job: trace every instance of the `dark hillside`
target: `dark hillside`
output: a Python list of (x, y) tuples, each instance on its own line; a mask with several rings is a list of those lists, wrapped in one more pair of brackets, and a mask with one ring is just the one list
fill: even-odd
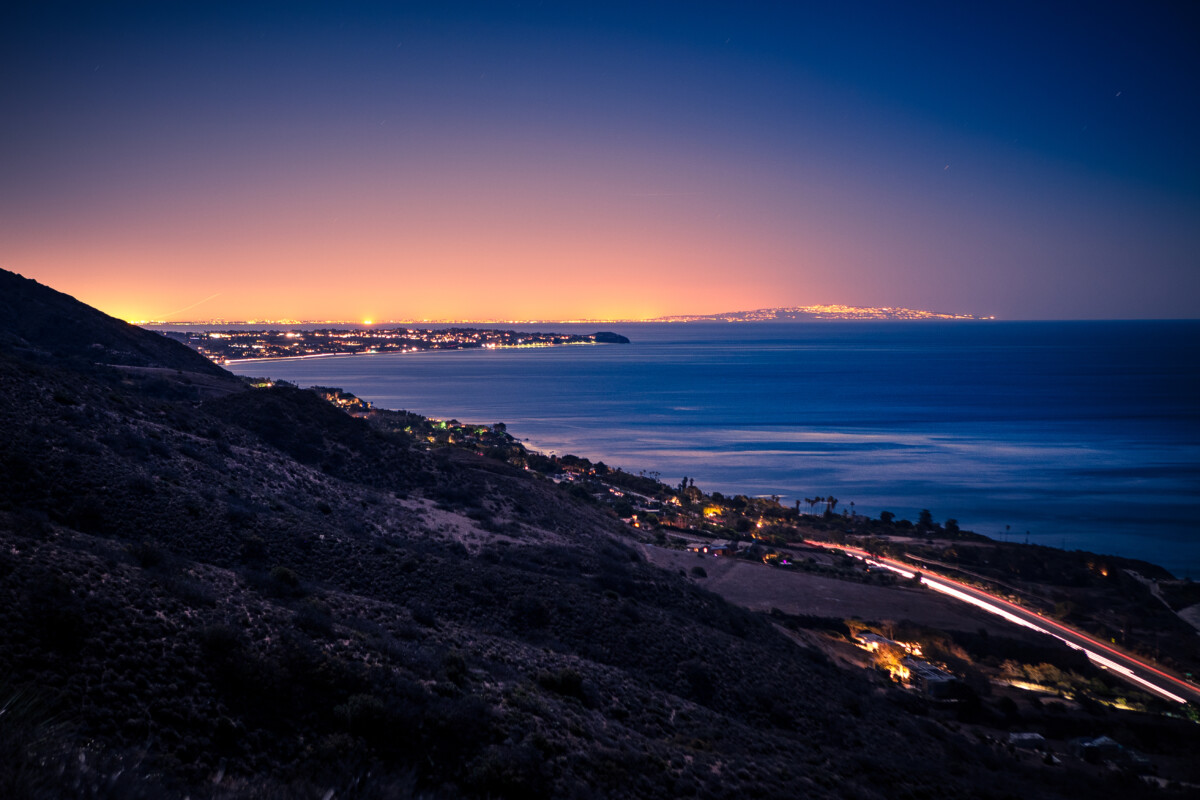
[(70, 360), (83, 364), (97, 363), (115, 365), (166, 368), (215, 376), (229, 375), (226, 371), (186, 347), (159, 334), (139, 328), (109, 316), (66, 295), (15, 273), (0, 269), (0, 342), (7, 348), (58, 360)]
[(537, 476), (479, 456), (427, 448), (398, 429), (351, 417), (310, 392), (290, 388), (256, 389), (204, 402), (113, 370), (83, 370), (3, 344), (0, 357), (0, 708), (0, 783), (2, 797), (514, 797), (846, 797), (1128, 797), (1146, 789), (1134, 779), (1093, 777), (1018, 759), (953, 727), (910, 712), (897, 696), (840, 669), (786, 637), (767, 618), (732, 607), (685, 577), (645, 564), (617, 521)]
[(317, 467), (329, 474), (359, 483), (397, 490), (403, 490), (426, 480), (408, 438), (382, 435), (364, 420), (350, 416), (312, 392), (288, 386), (280, 386), (218, 398), (205, 403), (204, 410), (218, 419), (250, 433), (304, 465)]

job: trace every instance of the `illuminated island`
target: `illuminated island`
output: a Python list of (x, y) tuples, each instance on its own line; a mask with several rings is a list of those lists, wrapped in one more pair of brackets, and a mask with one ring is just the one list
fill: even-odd
[(995, 318), (956, 313), (945, 313), (900, 307), (863, 307), (838, 304), (825, 304), (795, 307), (766, 308), (747, 311), (737, 311), (706, 315), (682, 315), (661, 317), (648, 321), (663, 322), (790, 322), (828, 320), (978, 320)]
[(393, 327), (389, 328), (333, 328), (314, 330), (268, 330), (172, 331), (164, 334), (187, 345), (218, 364), (266, 358), (296, 358), (341, 355), (412, 352), (436, 350), (523, 348), (569, 345), (612, 344), (629, 343), (629, 338), (612, 332), (599, 332), (587, 335), (467, 328), (428, 329)]

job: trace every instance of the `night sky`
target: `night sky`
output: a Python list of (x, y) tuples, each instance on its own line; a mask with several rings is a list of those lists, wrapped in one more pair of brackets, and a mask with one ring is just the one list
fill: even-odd
[(127, 319), (290, 318), (311, 319), (636, 317), (826, 303), (909, 307), (1021, 319), (1196, 317), (1200, 285), (1200, 3), (949, 3), (326, 3), (6, 4), (0, 19), (0, 264)]

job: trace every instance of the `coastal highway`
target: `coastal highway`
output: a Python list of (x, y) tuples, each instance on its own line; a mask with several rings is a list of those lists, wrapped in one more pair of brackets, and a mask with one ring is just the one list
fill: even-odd
[[(1168, 672), (1142, 659), (1119, 650), (1110, 644), (988, 592), (946, 577), (921, 570), (921, 582), (929, 588), (1002, 617), (1013, 623), (1053, 636), (1069, 646), (1082, 651), (1096, 664), (1142, 689), (1176, 702), (1200, 703), (1200, 687)], [(873, 556), (856, 548), (806, 540), (808, 545), (842, 552), (876, 566), (888, 569), (909, 578), (917, 571), (911, 565), (892, 559)]]

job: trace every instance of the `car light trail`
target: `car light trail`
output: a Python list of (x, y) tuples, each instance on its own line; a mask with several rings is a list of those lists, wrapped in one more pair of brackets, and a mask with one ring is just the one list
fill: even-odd
[(937, 591), (944, 593), (969, 604), (1023, 626), (1052, 636), (1067, 645), (1086, 654), (1090, 660), (1102, 667), (1118, 673), (1127, 679), (1133, 681), (1154, 693), (1179, 703), (1186, 703), (1187, 700), (1143, 679), (1131, 670), (1087, 648), (1069, 640), (1048, 629), (1021, 618), (998, 606), (970, 595), (955, 588), (922, 577), (922, 583)]
[[(1035, 613), (1000, 598), (984, 599), (973, 593), (983, 591), (940, 576), (933, 580), (922, 573), (921, 580), (923, 585), (1011, 622), (1053, 637), (1070, 647), (1084, 653), (1092, 662), (1157, 695), (1182, 704), (1188, 700), (1142, 677), (1128, 667), (1093, 649), (1066, 638), (1065, 633), (1174, 683), (1194, 692), (1200, 692), (1198, 688), (1165, 672), (1053, 620), (1040, 618), (1036, 622), (1004, 607), (1009, 606), (1016, 611), (1031, 615)], [(872, 566), (886, 569), (911, 580), (917, 573), (895, 562), (876, 558), (862, 550), (805, 540), (808, 545), (839, 550)]]

